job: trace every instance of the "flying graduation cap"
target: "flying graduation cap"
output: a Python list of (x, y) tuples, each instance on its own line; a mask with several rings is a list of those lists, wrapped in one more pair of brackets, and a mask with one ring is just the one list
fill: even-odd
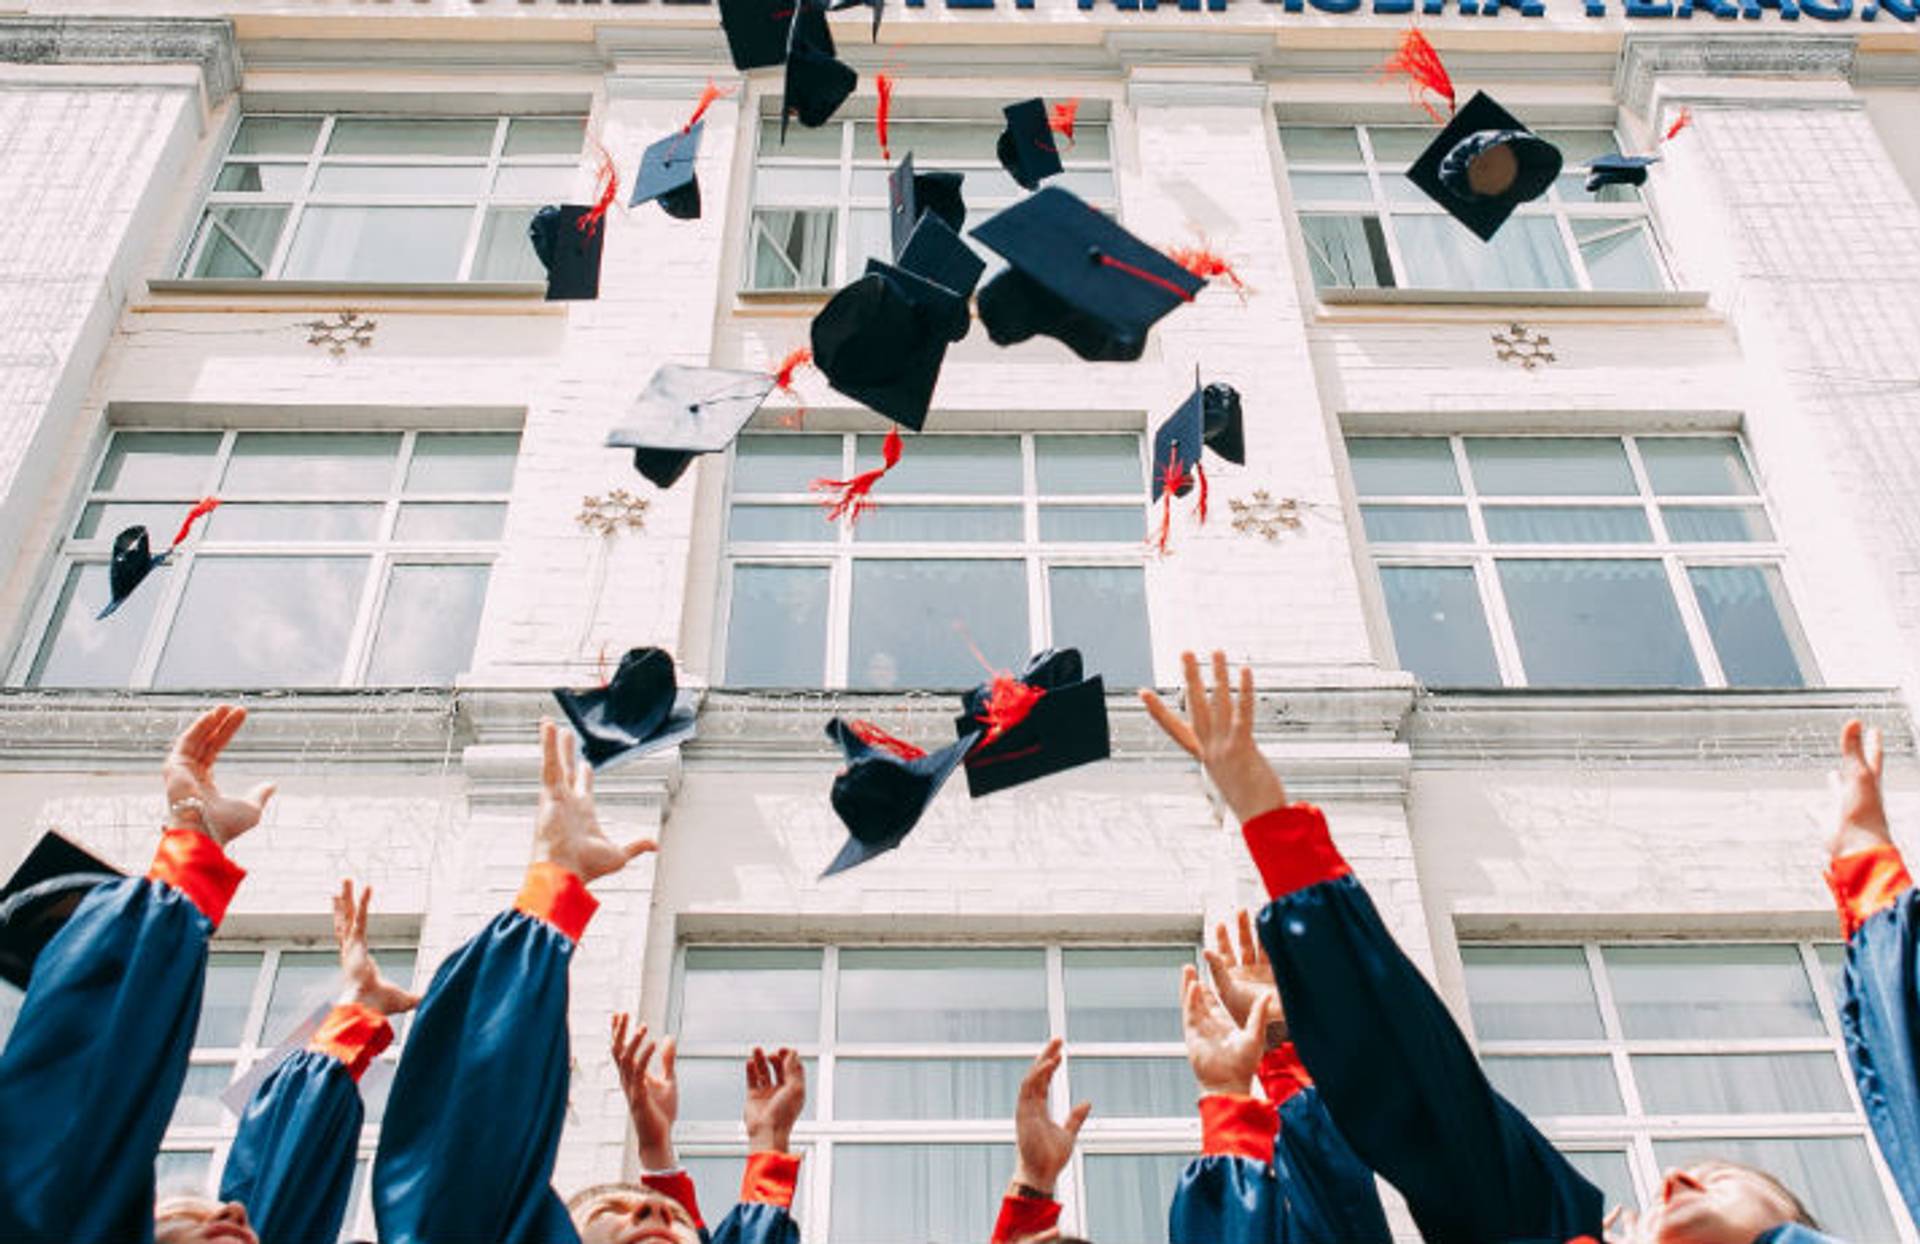
[[(805, 128), (817, 128), (825, 124), (858, 86), (858, 72), (836, 58), (835, 44), (824, 16), (824, 0), (791, 0), (794, 10), (788, 32), (781, 116), (781, 137), (784, 142), (789, 117), (796, 117)], [(809, 13), (816, 20), (806, 20)]]
[(1012, 345), (1038, 334), (1056, 337), (1086, 361), (1134, 361), (1142, 355), (1151, 325), (1180, 305), (1191, 301), (1207, 283), (1063, 188), (1048, 187), (1003, 210), (971, 230), (972, 236), (1008, 260), (1009, 266), (981, 289), (977, 305), (982, 321), (996, 345)]
[(119, 532), (114, 540), (109, 567), (109, 601), (96, 616), (96, 620), (102, 620), (112, 615), (154, 569), (166, 563), (172, 554), (189, 535), (197, 521), (222, 504), (217, 497), (205, 497), (189, 510), (168, 549), (157, 556), (151, 552), (148, 529), (143, 525), (130, 526)]
[(1110, 756), (1110, 734), (1103, 678), (1084, 676), (1082, 657), (1077, 648), (1047, 649), (1034, 656), (1018, 679), (1004, 672), (966, 694), (963, 713), (956, 719), (956, 731), (963, 739), (984, 728), (978, 744), (967, 753), (965, 765), (970, 796), (976, 798)]
[[(1036, 97), (1002, 107), (1007, 122), (997, 141), (996, 154), (1000, 163), (1022, 188), (1029, 191), (1036, 189), (1041, 181), (1064, 170), (1044, 99)], [(1066, 118), (1066, 131), (1071, 131), (1071, 115)]]
[(1484, 242), (1491, 239), (1517, 207), (1546, 193), (1563, 167), (1560, 150), (1535, 134), (1483, 92), (1478, 92), (1457, 112), (1407, 172), (1407, 177)]
[(822, 874), (822, 878), (843, 872), (897, 847), (911, 831), (962, 759), (984, 736), (980, 727), (962, 734), (956, 741), (932, 753), (896, 738), (865, 721), (832, 719), (825, 732), (842, 748), (847, 764), (835, 777), (830, 802), (851, 836)]
[(604, 230), (592, 216), (594, 207), (578, 205), (549, 205), (541, 208), (529, 222), (529, 237), (536, 254), (547, 271), (546, 300), (597, 300), (604, 235)]
[(1587, 165), (1588, 173), (1585, 189), (1588, 193), (1594, 193), (1608, 185), (1642, 186), (1647, 180), (1650, 166), (1660, 160), (1659, 156), (1632, 156), (1620, 154), (1608, 154), (1596, 158)]
[(696, 164), (704, 123), (704, 115), (713, 102), (730, 94), (709, 79), (687, 122), (678, 130), (651, 144), (643, 154), (629, 206), (657, 200), (669, 216), (678, 219), (698, 219), (702, 210), (696, 171)]
[(795, 0), (720, 0), (720, 18), (735, 69), (743, 70), (780, 65), (786, 61), (792, 24), (797, 22), (812, 30), (826, 31), (825, 10), (817, 5), (798, 4)]
[(893, 257), (896, 263), (902, 262), (902, 256), (922, 215), (931, 211), (957, 235), (964, 226), (966, 210), (962, 193), (963, 173), (949, 171), (917, 172), (910, 151), (889, 175), (889, 214)]
[(628, 650), (606, 686), (583, 691), (556, 688), (552, 694), (572, 724), (589, 764), (596, 770), (690, 740), (696, 733), (695, 693), (678, 691), (672, 657), (660, 648), (646, 647)]
[(1197, 520), (1204, 525), (1207, 515), (1208, 484), (1202, 459), (1204, 448), (1237, 465), (1245, 464), (1242, 406), (1238, 391), (1219, 381), (1202, 387), (1197, 368), (1193, 393), (1155, 432), (1151, 500), (1163, 508), (1157, 544), (1160, 551), (1166, 552), (1170, 536), (1172, 499), (1183, 498), (1198, 486)]
[(695, 456), (723, 451), (745, 426), (775, 387), (777, 377), (768, 373), (664, 364), (657, 370), (635, 404), (628, 422), (608, 432), (605, 446), (633, 449), (635, 470), (659, 488), (669, 489), (685, 472)]
[(884, 0), (834, 0), (830, 5), (830, 11), (836, 12), (855, 7), (867, 6), (872, 8), (871, 39), (877, 43), (877, 38), (882, 19), (884, 7)]
[(96, 886), (119, 879), (125, 875), (57, 832), (47, 831), (0, 890), (0, 977), (25, 991), (38, 955), (67, 922), (79, 904)]

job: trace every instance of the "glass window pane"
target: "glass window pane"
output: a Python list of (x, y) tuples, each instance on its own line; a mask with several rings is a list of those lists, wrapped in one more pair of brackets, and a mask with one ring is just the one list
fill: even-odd
[(115, 432), (93, 485), (95, 492), (171, 495), (194, 499), (207, 490), (222, 435), (216, 432)]
[(1551, 216), (1516, 216), (1508, 220), (1491, 242), (1482, 242), (1447, 214), (1395, 214), (1392, 218), (1406, 272), (1404, 284), (1410, 287), (1469, 290), (1575, 289), (1575, 279), (1557, 223)]
[[(761, 205), (831, 205), (839, 200), (840, 170), (833, 166), (764, 166), (755, 173), (755, 203)], [(885, 172), (878, 172), (878, 183), (874, 195), (885, 197)]]
[[(1070, 159), (1065, 172), (1050, 179), (1049, 183), (1064, 188), (1111, 215), (1115, 214), (1116, 189), (1112, 172), (1106, 169), (1074, 169)], [(987, 180), (994, 180), (990, 173)]]
[(1777, 566), (1695, 566), (1687, 571), (1729, 686), (1801, 688), (1805, 683), (1794, 616)]
[(1690, 506), (1663, 506), (1662, 514), (1671, 539), (1681, 542), (1715, 543), (1732, 542), (1768, 542), (1776, 537), (1764, 510), (1758, 506), (1718, 507)]
[(826, 567), (738, 565), (733, 568), (726, 662), (726, 684), (735, 687), (818, 687), (824, 684), (829, 571)]
[(849, 277), (863, 273), (868, 258), (891, 263), (893, 258), (890, 218), (884, 208), (860, 208), (849, 210), (849, 226), (847, 268)]
[(835, 525), (823, 521), (823, 509), (817, 505), (771, 505), (737, 504), (730, 508), (728, 538), (735, 542), (836, 542), (838, 532)]
[(1500, 685), (1501, 679), (1481, 603), (1474, 570), (1467, 567), (1417, 567), (1387, 566), (1379, 570), (1400, 663), (1428, 687)]
[(1699, 495), (1703, 496), (1756, 495), (1757, 489), (1735, 439), (1731, 437), (1643, 437), (1636, 440), (1654, 493), (1663, 496)]
[(1044, 1042), (1048, 1032), (1044, 953), (1035, 949), (845, 949), (839, 955), (838, 1037), (843, 1042), (905, 1043), (924, 1042)]
[(1373, 214), (1302, 214), (1299, 218), (1303, 238), (1316, 288), (1393, 288), (1396, 284), (1386, 238), (1378, 216)]
[(108, 541), (129, 526), (142, 525), (149, 527), (150, 534), (158, 532), (162, 538), (174, 531), (190, 507), (184, 502), (143, 503), (91, 502), (84, 506), (73, 532), (74, 539)]
[(277, 500), (283, 497), (348, 493), (385, 493), (390, 489), (400, 440), (399, 434), (356, 433), (352, 434), (258, 432), (237, 435), (223, 483), (223, 495), (256, 494)]
[(328, 155), (433, 156), (488, 156), (498, 124), (494, 119), (353, 118), (337, 117), (327, 148)]
[[(692, 1121), (739, 1123), (745, 1102), (745, 1058), (697, 1058), (679, 1057), (675, 1064), (680, 1096), (680, 1120)], [(808, 1092), (801, 1119), (815, 1119), (815, 1104), (821, 1094), (817, 1060), (807, 1057), (803, 1062), (807, 1076)]]
[(546, 272), (533, 249), (529, 237), (529, 224), (539, 208), (532, 206), (517, 207), (493, 207), (488, 209), (469, 277), (476, 281), (545, 281)]
[(1031, 654), (1025, 563), (1015, 560), (859, 560), (853, 565), (848, 683), (861, 688), (966, 689), (984, 681), (986, 674), (973, 648), (995, 669), (1019, 669)]
[(230, 152), (236, 155), (309, 155), (314, 147), (321, 125), (321, 117), (248, 116), (243, 119), (237, 128)]
[(1863, 1136), (1792, 1138), (1705, 1138), (1654, 1142), (1655, 1161), (1661, 1169), (1712, 1160), (1737, 1162), (1770, 1172), (1798, 1196), (1830, 1236), (1862, 1244), (1894, 1244), (1898, 1237)]
[(1417, 158), (1433, 140), (1434, 134), (1431, 128), (1412, 126), (1388, 126), (1372, 125), (1366, 127), (1375, 160), (1378, 164), (1404, 166)]
[(467, 207), (385, 206), (309, 206), (303, 213), (281, 274), (286, 279), (362, 280), (392, 283), (457, 280), (473, 212)]
[(1451, 444), (1446, 438), (1367, 438), (1351, 438), (1346, 443), (1357, 493), (1363, 497), (1421, 496), (1458, 496), (1462, 491), (1456, 470)]
[(112, 616), (100, 620), (96, 616), (109, 600), (108, 566), (97, 562), (70, 566), (28, 678), (30, 685), (46, 687), (121, 687), (128, 683), (173, 569), (169, 566), (153, 571), (142, 585)]
[(1461, 953), (1475, 1031), (1481, 1041), (1600, 1039), (1604, 1031), (1584, 952), (1578, 947), (1546, 947), (1464, 946)]
[(1111, 949), (1068, 949), (1063, 952), (1067, 1016), (1067, 1037), (1074, 1041), (1179, 1041), (1183, 1040), (1179, 1001), (1181, 967), (1197, 962), (1193, 950), (1181, 947)]
[(1661, 562), (1612, 559), (1574, 560), (1501, 560), (1497, 564), (1508, 610), (1530, 686), (1695, 687), (1703, 682)]
[(1081, 649), (1089, 671), (1101, 673), (1110, 692), (1153, 685), (1153, 667), (1143, 569), (1138, 566), (1052, 567), (1048, 570), (1051, 615), (1050, 644), (1055, 647), (1075, 646)]
[(1510, 1057), (1487, 1056), (1481, 1062), (1494, 1086), (1523, 1112), (1535, 1118), (1624, 1114), (1624, 1107), (1610, 1058), (1601, 1056)]
[(1104, 1244), (1161, 1244), (1166, 1239), (1172, 1196), (1191, 1157), (1185, 1153), (1158, 1154), (1087, 1154), (1083, 1159), (1088, 1235)]
[(575, 156), (581, 151), (585, 132), (585, 117), (562, 117), (515, 118), (510, 121), (503, 154), (508, 157), (549, 155), (560, 156)]
[(490, 566), (483, 565), (401, 565), (392, 567), (365, 678), (369, 685), (449, 687), (470, 665), (490, 575)]
[(1665, 280), (1655, 251), (1649, 226), (1644, 219), (1619, 220), (1574, 218), (1572, 227), (1588, 272), (1591, 288), (1598, 290), (1658, 290), (1665, 287)]
[(1143, 483), (1139, 437), (1131, 436), (1094, 436), (1041, 435), (1034, 437), (1037, 484), (1040, 495), (1130, 495), (1139, 492)]
[(1647, 1113), (1684, 1115), (1849, 1112), (1850, 1104), (1838, 1065), (1830, 1053), (1781, 1053), (1777, 1054), (1669, 1055), (1635, 1055), (1631, 1061)]
[(210, 544), (245, 542), (370, 542), (377, 538), (384, 509), (380, 504), (320, 503), (289, 504), (229, 502), (206, 517), (203, 538)]
[(843, 476), (842, 437), (811, 435), (747, 435), (738, 439), (734, 450), (732, 483), (735, 494), (764, 493), (807, 493), (812, 479)]
[(245, 1023), (263, 959), (259, 952), (216, 951), (209, 953), (201, 1012), (193, 1043), (197, 1047), (231, 1047), (240, 1045), (245, 1037)]
[(187, 1069), (186, 1078), (169, 1123), (169, 1128), (199, 1127), (218, 1127), (227, 1119), (227, 1113), (220, 1098), (233, 1076), (234, 1067), (232, 1063), (191, 1064)]
[(211, 1180), (212, 1150), (182, 1150), (165, 1150), (157, 1155), (155, 1193), (157, 1202), (173, 1196), (206, 1196), (212, 1193)]
[(986, 1239), (991, 1233), (1003, 1186), (1012, 1169), (1013, 1153), (1011, 1146), (971, 1144), (837, 1144), (834, 1149), (832, 1188), (833, 1244), (900, 1244), (904, 1241), (933, 1241), (944, 1244)]
[(300, 163), (229, 162), (220, 169), (214, 188), (218, 191), (244, 193), (271, 193), (277, 196), (290, 196), (298, 193), (306, 180), (308, 165)]
[(1358, 163), (1362, 159), (1355, 130), (1347, 126), (1281, 126), (1279, 132), (1283, 151), (1290, 162), (1337, 162)]
[(1624, 1034), (1630, 1039), (1805, 1037), (1824, 1036), (1825, 1029), (1796, 947), (1784, 945), (1703, 945), (1695, 946), (1608, 946), (1602, 950)]
[(482, 434), (424, 433), (417, 435), (406, 475), (404, 489), (409, 495), (460, 493), (507, 493), (511, 488), (520, 439), (518, 432)]
[(831, 209), (776, 209), (756, 208), (753, 213), (751, 230), (753, 242), (748, 288), (756, 290), (802, 289), (825, 289), (832, 283), (836, 213)]
[(200, 556), (193, 566), (155, 675), (155, 686), (204, 688), (325, 686), (339, 683), (368, 565), (367, 559), (339, 557), (277, 558)]
[(1847, 957), (1847, 947), (1839, 943), (1818, 943), (1814, 949), (1826, 977), (1831, 995), (1837, 1008), (1844, 997), (1844, 975)]
[(1074, 1101), (1091, 1100), (1103, 1118), (1189, 1118), (1193, 1111), (1199, 1093), (1189, 1064), (1184, 1057), (1151, 1058), (1076, 1057), (1069, 1068), (1071, 1097)]
[(399, 542), (455, 543), (498, 540), (504, 529), (506, 506), (502, 504), (446, 503), (422, 504), (416, 503), (401, 506), (392, 538)]
[(1370, 180), (1365, 173), (1321, 172), (1308, 172), (1294, 171), (1288, 178), (1296, 202), (1303, 203), (1369, 201), (1373, 198)]
[(1562, 1146), (1561, 1153), (1576, 1170), (1602, 1191), (1602, 1205), (1609, 1211), (1615, 1207), (1641, 1208), (1625, 1152), (1616, 1150), (1571, 1150)]
[(258, 206), (242, 204), (216, 204), (208, 207), (201, 226), (202, 246), (188, 276), (212, 279), (256, 279), (264, 276), (271, 264), (289, 209), (284, 206)]
[(1590, 543), (1635, 543), (1652, 542), (1652, 530), (1644, 509), (1639, 507), (1563, 506), (1540, 507), (1487, 506), (1484, 513), (1489, 540), (1505, 543), (1579, 544)]
[(820, 973), (822, 956), (818, 950), (708, 947), (687, 948), (677, 1012), (677, 1033), (682, 1043), (706, 1042), (783, 1043), (794, 1046), (819, 1040)]
[(1041, 506), (1039, 514), (1039, 537), (1044, 542), (1069, 543), (1135, 543), (1145, 540), (1146, 517), (1138, 505), (1123, 506)]
[(924, 1059), (842, 1059), (836, 1065), (834, 1116), (839, 1120), (909, 1120), (1002, 1119), (1009, 1114), (1028, 1064), (1018, 1060), (950, 1058)]
[[(915, 542), (954, 543), (983, 542), (1020, 542), (1024, 534), (1024, 510), (1016, 506), (934, 506), (881, 503), (864, 517), (854, 529), (855, 542), (888, 543)], [(832, 528), (815, 536), (816, 540), (831, 535)], [(817, 523), (821, 515), (816, 511), (814, 518)]]
[(1361, 507), (1366, 538), (1373, 543), (1468, 543), (1473, 540), (1466, 509), (1453, 506), (1390, 506), (1369, 505)]
[(758, 153), (763, 156), (786, 158), (838, 159), (842, 149), (843, 126), (839, 123), (813, 128), (789, 124), (783, 141), (778, 115), (761, 118), (758, 135)]
[(495, 200), (519, 200), (534, 204), (561, 202), (569, 197), (577, 175), (575, 168), (570, 165), (507, 165), (499, 168), (493, 180), (492, 195)]
[(317, 195), (386, 195), (425, 198), (473, 198), (481, 194), (487, 185), (485, 165), (389, 165), (325, 164), (318, 170), (313, 188)]
[(1524, 437), (1504, 438), (1468, 437), (1464, 443), (1477, 490), (1488, 495), (1553, 495), (1630, 496), (1638, 491), (1621, 442), (1615, 438), (1589, 437)]
[(260, 1044), (273, 1045), (284, 1040), (317, 1007), (327, 1005), (339, 991), (344, 981), (337, 953), (332, 951), (282, 951), (274, 978), (260, 1035)]
[[(915, 439), (913, 448), (888, 475), (887, 488), (895, 494), (1019, 495), (1024, 491), (1019, 438), (1002, 436), (935, 435)], [(883, 437), (859, 436), (856, 445), (856, 471), (880, 466)]]
[[(993, 152), (1003, 125), (998, 121), (892, 120), (889, 125), (890, 144), (895, 151), (913, 151), (919, 168), (938, 168), (943, 160), (976, 162)], [(862, 120), (855, 123), (854, 155), (856, 160), (876, 160), (881, 158), (877, 132), (873, 122)], [(1076, 126), (1076, 149), (1084, 149), (1082, 129)]]

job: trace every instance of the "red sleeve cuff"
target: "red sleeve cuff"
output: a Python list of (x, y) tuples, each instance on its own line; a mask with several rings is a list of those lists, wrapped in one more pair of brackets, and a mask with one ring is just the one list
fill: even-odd
[(235, 892), (247, 873), (226, 856), (221, 846), (208, 835), (192, 829), (168, 829), (164, 833), (148, 874), (149, 878), (169, 885), (181, 891), (217, 929)]
[(349, 1003), (335, 1006), (310, 1040), (307, 1048), (332, 1056), (346, 1065), (354, 1080), (359, 1081), (370, 1062), (392, 1043), (393, 1028), (384, 1014), (364, 1005)]
[(705, 1225), (699, 1210), (695, 1185), (690, 1175), (684, 1170), (677, 1170), (661, 1174), (643, 1174), (640, 1181), (644, 1187), (672, 1198), (690, 1215), (697, 1229), (705, 1232)]
[(1004, 1198), (993, 1230), (991, 1244), (1013, 1244), (1054, 1229), (1061, 1215), (1062, 1207), (1056, 1200), (1049, 1198), (1043, 1199), (1009, 1195)]
[(1234, 1094), (1212, 1094), (1201, 1098), (1199, 1103), (1203, 1132), (1203, 1154), (1210, 1156), (1237, 1156), (1268, 1164), (1272, 1163), (1278, 1124), (1276, 1104), (1253, 1097)]
[(1825, 876), (1836, 901), (1844, 935), (1849, 939), (1868, 918), (1894, 903), (1913, 883), (1897, 847), (1885, 844), (1830, 860)]
[(515, 910), (547, 922), (577, 944), (599, 905), (579, 876), (555, 863), (543, 861), (531, 864), (514, 905)]
[(743, 1176), (739, 1200), (743, 1203), (763, 1203), (790, 1209), (793, 1202), (801, 1164), (800, 1156), (776, 1151), (761, 1151), (749, 1155)]
[(1294, 1045), (1289, 1041), (1264, 1053), (1258, 1068), (1258, 1077), (1269, 1101), (1276, 1107), (1314, 1083), (1298, 1057)]
[(1350, 875), (1349, 867), (1332, 842), (1323, 812), (1311, 804), (1297, 803), (1272, 810), (1243, 823), (1243, 836), (1271, 899), (1277, 899), (1318, 883)]

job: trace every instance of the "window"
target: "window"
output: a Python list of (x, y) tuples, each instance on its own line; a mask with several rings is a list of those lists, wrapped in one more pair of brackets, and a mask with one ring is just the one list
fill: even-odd
[(1455, 290), (1661, 290), (1668, 285), (1658, 245), (1640, 188), (1612, 185), (1588, 194), (1582, 165), (1596, 156), (1622, 150), (1612, 132), (1599, 128), (1538, 131), (1562, 151), (1565, 170), (1545, 196), (1520, 207), (1490, 243), (1478, 240), (1405, 176), (1405, 171), (1436, 135), (1432, 127), (1371, 125), (1354, 127), (1281, 126), (1280, 133), (1295, 205), (1316, 288), (1358, 289), (1398, 287)]
[[(311, 687), (374, 685), (449, 686), (470, 660), (493, 559), (499, 550), (519, 433), (186, 431), (113, 432), (54, 576), (50, 614), (24, 679), (37, 686), (162, 688)], [(95, 619), (108, 597), (108, 564), (114, 538), (125, 526), (145, 524), (157, 556), (195, 500), (211, 493), (224, 499), (180, 553), (155, 571), (112, 617)]]
[(540, 280), (544, 274), (528, 240), (528, 223), (539, 206), (564, 200), (575, 186), (585, 124), (583, 116), (451, 118), (299, 115), (251, 115), (240, 121), (180, 268), (180, 275), (195, 278), (376, 281), (389, 283)]
[(880, 505), (853, 524), (827, 522), (809, 480), (846, 477), (880, 463), (880, 435), (743, 435), (734, 452), (728, 536), (730, 575), (725, 681), (739, 687), (966, 688), (984, 680), (983, 659), (997, 669), (1020, 669), (1033, 652), (1050, 645), (1081, 647), (1090, 673), (1102, 673), (1109, 687), (1124, 689), (1153, 681), (1144, 586), (1145, 470), (1141, 438), (1135, 434), (921, 435), (882, 484)]
[(1496, 1086), (1529, 1114), (1606, 1195), (1608, 1205), (1643, 1206), (1658, 1195), (1660, 1171), (1713, 1156), (1764, 1168), (1787, 1182), (1832, 1235), (1865, 1244), (1900, 1241), (1889, 1206), (1899, 1201), (1873, 1150), (1847, 1068), (1837, 1013), (1844, 948), (1836, 943), (1666, 944), (1462, 946), (1466, 983), (1483, 1063)]
[[(238, 1126), (238, 1116), (223, 1103), (222, 1095), (334, 998), (341, 982), (337, 951), (281, 945), (242, 949), (217, 948), (209, 954), (205, 995), (185, 1083), (158, 1156), (158, 1195), (215, 1195), (221, 1171)], [(408, 1016), (395, 1021), (396, 1043), (370, 1065), (359, 1083), (366, 1114), (344, 1238), (372, 1238), (372, 1213), (367, 1194), (368, 1175)], [(414, 977), (415, 951), (411, 946), (377, 945), (373, 948), (385, 976), (404, 985)]]
[(1092, 1099), (1096, 1106), (1058, 1195), (1085, 1233), (1105, 1244), (1152, 1244), (1162, 1241), (1177, 1174), (1197, 1148), (1194, 1084), (1184, 1056), (1178, 1001), (1179, 973), (1196, 955), (1188, 946), (1081, 947), (795, 948), (692, 946), (683, 949), (672, 1007), (680, 1043), (680, 1154), (700, 1187), (703, 1205), (731, 1205), (744, 1158), (742, 1061), (754, 1045), (795, 1047), (808, 1064), (808, 1108), (795, 1132), (795, 1146), (808, 1154), (797, 1207), (805, 1238), (832, 1244), (973, 1244), (987, 1237), (1013, 1163), (1012, 1107), (1026, 1065), (1052, 1035), (1067, 1039), (1067, 1060), (1052, 1085), (1056, 1118), (1071, 1101)]
[(1741, 443), (1732, 436), (1543, 437), (1351, 437), (1347, 443), (1365, 530), (1378, 569), (1401, 664), (1432, 687), (1801, 687), (1813, 681), (1812, 664), (1786, 592), (1780, 563), (1784, 555)]
[[(826, 290), (860, 276), (868, 257), (891, 261), (888, 191), (889, 162), (883, 160), (872, 120), (838, 120), (816, 130), (790, 124), (783, 146), (777, 116), (761, 119), (747, 265), (742, 284), (746, 290)], [(996, 145), (1004, 121), (891, 119), (888, 138), (896, 160), (912, 151), (919, 171), (950, 170), (965, 173), (963, 192), (971, 225), (1025, 196), (996, 160)], [(1107, 124), (1090, 116), (1092, 104), (1080, 113), (1073, 146), (1062, 145), (1063, 172), (1046, 183), (1068, 189), (1095, 206), (1113, 212), (1117, 204)], [(1004, 263), (983, 249), (990, 271)]]

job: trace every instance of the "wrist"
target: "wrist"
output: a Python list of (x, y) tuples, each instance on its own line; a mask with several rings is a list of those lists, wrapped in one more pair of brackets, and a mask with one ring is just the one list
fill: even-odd
[(1059, 1172), (1038, 1170), (1018, 1162), (1008, 1188), (1008, 1195), (1030, 1199), (1053, 1198), (1057, 1185)]
[(643, 1169), (652, 1172), (663, 1172), (675, 1170), (679, 1165), (675, 1149), (670, 1139), (658, 1141), (642, 1141), (639, 1145), (639, 1156)]
[(790, 1130), (773, 1128), (761, 1128), (748, 1130), (749, 1153), (766, 1152), (789, 1153)]
[(1840, 827), (1829, 844), (1830, 855), (1837, 858), (1888, 845), (1891, 841), (1890, 832), (1886, 826), (1872, 827), (1847, 822)]
[(1216, 1077), (1198, 1080), (1201, 1096), (1250, 1096), (1253, 1078), (1252, 1074), (1248, 1074), (1244, 1079), (1237, 1081)]

